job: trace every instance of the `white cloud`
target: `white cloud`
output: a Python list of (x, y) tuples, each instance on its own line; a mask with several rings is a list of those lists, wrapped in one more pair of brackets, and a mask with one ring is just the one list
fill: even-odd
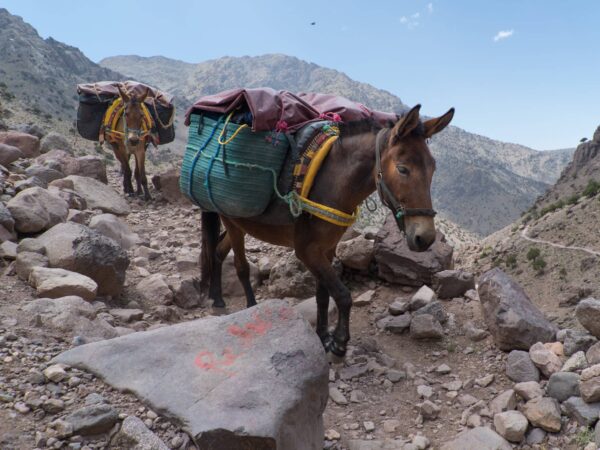
[(433, 3), (428, 3), (427, 6), (427, 10), (429, 13), (433, 13), (434, 10)]
[(510, 29), (512, 30), (502, 30), (497, 33), (493, 38), (493, 41), (496, 42), (506, 39), (510, 37), (514, 34), (514, 30)]
[(408, 22), (408, 18), (406, 16), (402, 16), (400, 19), (400, 23), (405, 24)]
[(416, 13), (414, 13), (411, 17), (411, 18), (416, 19), (418, 19), (420, 17), (420, 13), (418, 12)]

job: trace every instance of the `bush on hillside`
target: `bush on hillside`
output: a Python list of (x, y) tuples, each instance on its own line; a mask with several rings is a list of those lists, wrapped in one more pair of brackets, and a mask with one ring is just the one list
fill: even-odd
[(599, 182), (595, 180), (589, 180), (588, 184), (581, 195), (588, 197), (592, 197), (600, 193), (600, 182)]
[(527, 259), (531, 261), (536, 259), (540, 254), (541, 253), (538, 247), (531, 247), (526, 255)]

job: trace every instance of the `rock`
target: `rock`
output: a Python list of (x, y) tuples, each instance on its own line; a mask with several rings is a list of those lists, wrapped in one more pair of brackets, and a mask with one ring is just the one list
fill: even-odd
[(397, 299), (391, 303), (388, 308), (389, 313), (394, 316), (400, 315), (405, 313), (408, 312), (409, 308), (409, 303), (403, 300)]
[(154, 306), (165, 305), (172, 303), (173, 297), (173, 293), (169, 287), (165, 275), (160, 273), (156, 273), (141, 280), (136, 286), (136, 291), (141, 295), (144, 307), (150, 308)]
[(17, 254), (15, 266), (16, 271), (19, 278), (28, 282), (31, 271), (36, 267), (48, 267), (48, 259), (45, 255), (24, 251)]
[(589, 365), (593, 365), (598, 364), (600, 363), (600, 343), (596, 343), (590, 347), (587, 351), (586, 354), (586, 358), (587, 360)]
[(420, 413), (423, 417), (425, 419), (433, 420), (437, 419), (441, 411), (441, 407), (429, 400), (425, 400), (425, 401), (417, 405)]
[(40, 153), (43, 154), (56, 149), (66, 151), (72, 154), (73, 152), (72, 147), (67, 138), (61, 134), (53, 131), (52, 130), (41, 139), (40, 146)]
[(191, 206), (191, 202), (186, 196), (182, 194), (179, 185), (179, 175), (180, 171), (177, 169), (170, 169), (152, 177), (152, 182), (156, 190), (160, 191), (163, 195), (163, 198), (170, 203), (183, 205), (184, 206)]
[(200, 306), (203, 302), (200, 290), (199, 280), (192, 276), (185, 276), (185, 277), (170, 285), (173, 292), (173, 303), (178, 306), (184, 309), (191, 309)]
[(468, 321), (463, 327), (467, 338), (474, 342), (478, 342), (484, 340), (490, 334), (486, 330), (478, 328), (472, 322)]
[(17, 256), (17, 244), (13, 242), (9, 241), (5, 241), (0, 244), (0, 258), (8, 260), (15, 260)]
[(511, 450), (513, 446), (501, 436), (489, 428), (485, 427), (478, 427), (460, 432), (455, 438), (441, 446), (440, 450)]
[(339, 373), (340, 379), (344, 381), (350, 380), (354, 378), (358, 378), (366, 374), (369, 369), (369, 365), (365, 364), (353, 364), (340, 370)]
[(584, 351), (578, 351), (571, 356), (563, 365), (561, 371), (566, 372), (573, 372), (584, 369), (588, 366), (588, 363)]
[(65, 175), (61, 172), (57, 170), (38, 164), (33, 164), (25, 170), (25, 175), (28, 177), (35, 177), (41, 180), (46, 187), (50, 182), (59, 179), (64, 178)]
[(85, 275), (93, 279), (98, 285), (98, 295), (102, 296), (107, 295), (118, 296), (122, 291), (125, 279), (125, 273), (129, 263), (127, 253), (113, 240), (83, 225), (69, 222), (57, 225), (37, 238), (43, 246), (45, 246), (50, 267), (54, 267), (72, 271)]
[(585, 402), (592, 403), (600, 401), (600, 363), (593, 366), (582, 371), (579, 385), (581, 396)]
[(489, 409), (492, 413), (496, 414), (507, 411), (514, 410), (517, 404), (517, 400), (514, 389), (509, 389), (496, 396), (490, 403)]
[(529, 349), (529, 355), (532, 361), (536, 366), (546, 377), (550, 377), (552, 374), (561, 370), (563, 364), (559, 357), (540, 342), (538, 342)]
[(73, 426), (73, 433), (79, 435), (95, 435), (107, 432), (114, 426), (118, 419), (118, 412), (109, 405), (105, 404), (97, 404), (95, 405), (85, 406), (76, 410), (65, 417), (65, 421), (69, 423)]
[(129, 322), (142, 320), (144, 313), (142, 310), (133, 308), (116, 308), (109, 310), (110, 314), (119, 320), (124, 323), (129, 323)]
[(11, 145), (3, 144), (5, 143), (0, 143), (0, 165), (7, 166), (17, 160), (24, 157), (24, 155), (19, 148)]
[(496, 344), (501, 350), (508, 351), (516, 349), (527, 350), (537, 342), (546, 342), (553, 341), (557, 330), (556, 326), (549, 322), (527, 296), (521, 287), (499, 268), (495, 268), (485, 273), (481, 278), (478, 290), (482, 313)]
[(584, 328), (590, 332), (595, 338), (600, 338), (600, 300), (590, 297), (579, 302), (575, 310), (576, 317)]
[(531, 445), (540, 444), (543, 442), (547, 434), (545, 431), (540, 428), (533, 428), (527, 433), (526, 438), (526, 440), (527, 444)]
[(565, 330), (564, 346), (564, 354), (569, 357), (579, 351), (587, 351), (591, 346), (597, 342), (597, 339), (593, 336), (586, 332), (577, 330)]
[[(237, 275), (234, 262), (234, 256), (231, 252), (223, 262), (222, 277), (222, 291), (224, 298), (237, 297), (244, 297), (245, 295), (242, 285)], [(256, 291), (260, 283), (260, 276), (258, 268), (254, 263), (249, 262), (250, 274), (250, 281), (252, 288)]]
[(92, 279), (84, 275), (62, 269), (39, 267), (33, 267), (29, 276), (29, 282), (37, 291), (38, 297), (57, 298), (68, 296), (78, 296), (86, 300), (91, 301), (95, 299), (98, 286)]
[(410, 325), (410, 334), (413, 339), (443, 339), (443, 329), (440, 323), (430, 314), (421, 314), (419, 315), (413, 315)]
[(438, 322), (442, 323), (446, 323), (448, 319), (448, 316), (445, 311), (440, 301), (432, 301), (430, 303), (415, 311), (414, 311), (413, 315), (428, 314), (433, 316)]
[(90, 155), (86, 155), (76, 159), (77, 163), (77, 170), (75, 174), (85, 177), (92, 178), (106, 184), (107, 182), (106, 165), (102, 157)]
[(579, 385), (580, 377), (578, 374), (570, 372), (556, 372), (551, 375), (547, 386), (546, 391), (548, 396), (554, 398), (560, 402), (563, 402), (570, 397), (579, 396)]
[(518, 350), (514, 350), (509, 353), (506, 363), (506, 375), (512, 380), (516, 382), (539, 381), (540, 377), (539, 371), (531, 359), (528, 352)]
[(383, 440), (359, 440), (353, 439), (348, 441), (348, 450), (414, 450), (412, 449), (408, 449), (405, 444), (403, 440), (393, 440), (389, 439)]
[(65, 178), (73, 183), (73, 190), (85, 199), (89, 209), (99, 209), (106, 213), (111, 213), (117, 215), (126, 215), (130, 213), (130, 208), (126, 200), (122, 197), (111, 187), (106, 185), (99, 181), (92, 178), (75, 175), (71, 175)]
[(560, 408), (557, 401), (555, 399), (547, 397), (530, 399), (523, 407), (523, 412), (532, 425), (543, 429), (546, 431), (555, 433), (561, 431), (561, 415)]
[(361, 307), (362, 306), (367, 306), (371, 304), (372, 303), (375, 292), (374, 290), (367, 290), (353, 300), (353, 306)]
[(186, 249), (179, 252), (176, 257), (176, 266), (179, 273), (193, 272), (197, 272), (199, 269), (199, 262), (201, 254), (200, 250), (192, 250)]
[(147, 428), (142, 420), (134, 416), (128, 416), (124, 420), (120, 430), (112, 439), (110, 445), (111, 448), (120, 448), (132, 450), (169, 450), (169, 447), (162, 442), (158, 437)]
[(417, 386), (417, 392), (420, 397), (426, 399), (428, 399), (432, 397), (434, 393), (433, 389), (428, 385), (421, 385)]
[(472, 273), (461, 270), (445, 270), (434, 274), (433, 279), (432, 286), (438, 298), (445, 299), (449, 299), (462, 296), (469, 290), (475, 288), (475, 281)]
[(530, 381), (526, 382), (522, 382), (515, 384), (514, 389), (515, 393), (525, 400), (531, 400), (531, 399), (544, 396), (544, 391), (538, 382), (534, 381)]
[(514, 442), (520, 442), (524, 439), (528, 426), (528, 420), (523, 414), (517, 411), (508, 411), (499, 413), (494, 416), (494, 425), (497, 432), (503, 437), (509, 441)]
[(333, 386), (329, 387), (329, 398), (335, 403), (339, 405), (347, 405), (348, 401), (344, 395), (340, 390)]
[[(74, 209), (75, 210), (84, 210), (88, 207), (85, 199), (75, 192), (71, 190), (67, 189), (60, 189), (54, 186), (49, 186), (48, 191), (52, 194), (63, 199), (69, 206), (70, 211)], [(70, 220), (70, 216), (68, 216), (66, 220)]]
[[(317, 315), (317, 305), (315, 296), (310, 298), (302, 301), (294, 306), (294, 308), (303, 318), (309, 322), (312, 327), (316, 327)], [(337, 307), (334, 300), (330, 299), (328, 307), (328, 317), (330, 322), (336, 320), (338, 313)]]
[(336, 255), (341, 262), (346, 267), (364, 272), (368, 271), (370, 264), (374, 258), (374, 242), (365, 238), (361, 235), (360, 235), (352, 239), (339, 243), (336, 250)]
[(578, 396), (574, 396), (567, 399), (563, 404), (563, 406), (567, 416), (577, 421), (579, 425), (589, 427), (593, 426), (598, 420), (600, 413), (600, 402), (592, 403), (585, 403), (582, 398)]
[(430, 285), (435, 273), (452, 268), (452, 262), (453, 248), (447, 244), (444, 235), (438, 232), (434, 243), (426, 252), (412, 252), (408, 247), (405, 236), (400, 232), (393, 217), (388, 215), (382, 227), (376, 236), (374, 249), (375, 253), (375, 259), (378, 264), (378, 274), (380, 278), (390, 282), (413, 286)]
[(38, 187), (43, 189), (47, 189), (47, 184), (39, 178), (34, 176), (14, 182), (14, 190), (18, 193), (30, 188), (34, 187)]
[(495, 375), (493, 374), (489, 374), (485, 376), (480, 378), (475, 379), (475, 384), (481, 387), (486, 387), (493, 383), (495, 379)]
[(272, 296), (280, 298), (288, 297), (299, 298), (306, 298), (312, 295), (316, 292), (316, 282), (313, 276), (297, 258), (293, 253), (289, 253), (276, 262), (271, 271), (269, 278), (269, 292)]
[(409, 308), (411, 311), (415, 311), (427, 305), (435, 300), (435, 293), (432, 289), (425, 285), (424, 285), (413, 295), (411, 299), (409, 304)]
[(200, 448), (210, 450), (231, 448), (278, 448), (293, 450), (309, 448), (322, 448), (324, 431), (322, 417), (328, 395), (328, 364), (320, 341), (312, 329), (291, 307), (280, 301), (263, 301), (256, 306), (230, 315), (197, 320), (76, 347), (58, 356), (55, 360), (92, 372), (118, 390), (128, 390), (154, 409), (181, 424)]
[(410, 327), (411, 321), (411, 316), (408, 312), (404, 314), (399, 316), (394, 316), (388, 317), (383, 326), (384, 330), (389, 331), (396, 334), (400, 334), (405, 331)]
[(14, 220), (10, 211), (4, 204), (5, 203), (0, 202), (0, 225), (4, 227), (8, 233), (12, 233), (14, 230), (15, 220)]
[(65, 370), (65, 366), (61, 364), (55, 364), (48, 367), (43, 371), (43, 375), (49, 380), (55, 383), (59, 383), (67, 378), (67, 374)]
[(40, 154), (40, 141), (36, 136), (16, 131), (5, 131), (0, 133), (0, 144), (4, 144), (18, 148), (26, 158), (34, 158)]
[(17, 248), (17, 253), (26, 252), (30, 252), (37, 253), (42, 255), (46, 255), (46, 250), (44, 246), (36, 239), (32, 238), (25, 238), (20, 241)]
[(102, 214), (92, 217), (88, 227), (95, 230), (105, 236), (111, 238), (121, 245), (123, 249), (127, 250), (141, 242), (140, 237), (131, 231), (128, 225), (116, 216), (112, 214)]
[(15, 229), (21, 233), (35, 233), (46, 230), (61, 222), (66, 220), (68, 213), (68, 204), (63, 200), (50, 194), (48, 191), (39, 187), (32, 187), (20, 192), (7, 203), (7, 207), (15, 221)]
[(0, 224), (0, 242), (9, 241), (16, 241), (17, 239), (17, 235), (15, 231), (10, 231), (4, 226)]

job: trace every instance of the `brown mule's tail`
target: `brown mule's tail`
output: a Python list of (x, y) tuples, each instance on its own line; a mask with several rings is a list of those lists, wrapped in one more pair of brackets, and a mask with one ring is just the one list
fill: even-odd
[(210, 279), (216, 259), (216, 252), (218, 243), (220, 239), (220, 219), (218, 214), (213, 212), (201, 212), (201, 227), (202, 233), (201, 250), (200, 265), (201, 277), (200, 282), (201, 292), (207, 293), (210, 285)]

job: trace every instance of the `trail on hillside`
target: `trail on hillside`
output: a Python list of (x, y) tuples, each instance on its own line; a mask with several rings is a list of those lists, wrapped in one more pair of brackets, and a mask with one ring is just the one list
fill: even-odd
[(526, 235), (529, 228), (529, 224), (521, 231), (521, 237), (526, 240), (531, 242), (548, 245), (557, 248), (569, 250), (575, 250), (582, 251), (597, 257), (600, 257), (600, 252), (584, 247), (573, 246), (569, 246), (558, 244), (548, 241), (540, 239), (532, 238)]

